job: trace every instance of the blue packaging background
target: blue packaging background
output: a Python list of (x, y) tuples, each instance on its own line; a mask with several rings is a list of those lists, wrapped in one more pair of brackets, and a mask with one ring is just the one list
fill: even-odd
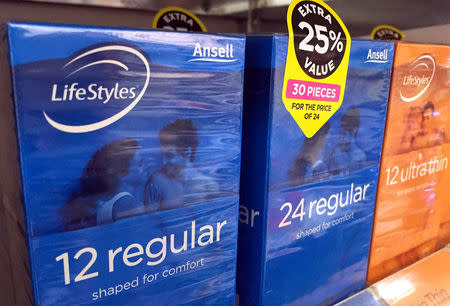
[[(81, 304), (89, 302), (88, 288), (107, 287), (115, 282), (126, 281), (146, 271), (145, 265), (126, 269), (112, 273), (101, 273), (98, 277), (65, 286), (62, 275), (62, 262), (55, 262), (55, 256), (67, 251), (72, 258), (75, 251), (89, 245), (97, 249), (99, 256), (96, 265), (103, 268), (101, 254), (134, 239), (144, 244), (153, 238), (180, 232), (190, 226), (192, 220), (206, 220), (212, 224), (227, 220), (220, 242), (198, 249), (168, 256), (163, 264), (180, 264), (194, 257), (204, 257), (209, 264), (201, 271), (163, 281), (151, 290), (130, 291), (113, 299), (114, 303), (122, 304), (151, 301), (167, 301), (176, 298), (183, 304), (234, 300), (234, 284), (238, 195), (239, 183), (244, 39), (240, 37), (68, 26), (9, 23), (9, 38), (25, 208), (35, 299), (37, 305), (62, 304)], [(131, 137), (137, 141), (145, 167), (128, 171), (141, 174), (135, 197), (142, 200), (143, 186), (151, 173), (157, 171), (163, 162), (158, 132), (179, 117), (191, 120), (197, 129), (198, 145), (193, 163), (195, 167), (193, 185), (206, 176), (215, 182), (216, 190), (210, 195), (187, 194), (180, 208), (126, 218), (113, 223), (66, 232), (59, 210), (78, 187), (80, 178), (89, 160), (98, 149), (113, 141)], [(81, 125), (105, 119), (124, 108), (128, 102), (116, 100), (102, 105), (67, 103), (56, 104), (50, 100), (52, 85), (57, 83), (60, 88), (76, 80), (81, 88), (92, 80), (110, 86), (116, 84), (143, 87), (143, 69), (132, 56), (112, 52), (91, 57), (88, 61), (116, 58), (127, 64), (129, 69), (125, 72), (113, 65), (98, 65), (76, 74), (72, 81), (61, 67), (76, 56), (94, 48), (109, 45), (120, 45), (134, 48), (146, 56), (150, 64), (150, 81), (142, 99), (129, 113), (109, 126), (93, 132), (75, 134), (58, 131), (45, 121), (42, 110), (66, 124)], [(191, 61), (196, 41), (203, 45), (224, 46), (231, 42), (234, 46), (234, 60), (229, 62), (209, 62)], [(194, 283), (211, 284), (202, 286)]]
[[(234, 304), (236, 245), (237, 233), (236, 210), (237, 198), (233, 196), (176, 210), (151, 213), (118, 221), (112, 224), (79, 230), (75, 233), (65, 232), (48, 235), (32, 240), (33, 255), (39, 266), (34, 269), (35, 287), (38, 293), (35, 299), (37, 305), (74, 305), (94, 303), (92, 294), (100, 289), (106, 289), (139, 278), (139, 286), (115, 295), (104, 297), (95, 301), (96, 304), (107, 305), (127, 305), (146, 304), (158, 302), (162, 305), (170, 305), (174, 303), (181, 305), (189, 305)], [(146, 255), (140, 264), (134, 267), (126, 267), (119, 256), (115, 259), (114, 272), (108, 273), (108, 250), (120, 247), (124, 248), (133, 243), (139, 243), (144, 247), (152, 238), (175, 235), (175, 246), (180, 248), (184, 230), (190, 229), (192, 220), (196, 220), (197, 229), (204, 225), (215, 225), (219, 220), (228, 222), (221, 232), (222, 241), (203, 247), (198, 246), (183, 253), (173, 254), (168, 253), (166, 258), (161, 264), (154, 266), (146, 265)], [(98, 251), (98, 258), (88, 272), (99, 272), (99, 277), (64, 286), (61, 262), (56, 263), (55, 258), (66, 250), (72, 257), (79, 250), (80, 246), (93, 247)], [(171, 276), (161, 277), (164, 270), (204, 258), (204, 265), (189, 271)], [(71, 263), (72, 279), (88, 262), (91, 258), (89, 254), (85, 254), (77, 261)], [(158, 273), (158, 277), (150, 283), (143, 283), (143, 276)]]
[[(261, 37), (248, 37), (246, 51), (263, 49), (263, 44), (271, 44), (271, 55), (264, 52), (246, 63), (246, 82), (255, 82), (252, 88), (257, 88), (250, 94), (246, 94), (245, 103), (259, 105), (253, 108), (244, 105), (244, 121), (258, 117), (255, 108), (268, 109), (267, 130), (260, 130), (261, 134), (268, 135), (268, 139), (252, 139), (246, 148), (244, 143), (243, 160), (255, 154), (252, 150), (267, 149), (266, 160), (260, 160), (265, 171), (265, 180), (251, 168), (242, 164), (241, 203), (261, 213), (253, 229), (241, 223), (240, 230), (238, 268), (245, 267), (247, 274), (238, 270), (238, 291), (242, 305), (271, 305), (275, 304), (298, 305), (332, 304), (362, 289), (365, 284), (379, 167), (391, 73), (394, 45), (390, 43), (352, 41), (349, 67), (344, 99), (341, 107), (328, 122), (329, 128), (322, 147), (312, 155), (321, 157), (323, 166), (315, 175), (301, 175), (301, 181), (292, 180), (289, 174), (296, 158), (305, 152), (305, 137), (281, 101), (288, 37), (280, 35)], [(286, 215), (287, 209), (279, 210), (284, 203), (291, 202), (294, 210), (303, 197), (306, 212), (310, 201), (348, 190), (352, 183), (356, 186), (370, 184), (365, 200), (339, 209), (331, 216), (326, 214), (301, 221), (293, 219), (291, 225), (279, 228), (280, 223)], [(341, 139), (341, 117), (351, 108), (359, 109), (360, 126), (352, 143), (349, 158), (342, 155), (329, 162)], [(353, 212), (355, 216), (351, 220), (304, 238), (296, 239), (297, 233), (344, 216)], [(384, 63), (366, 63), (368, 50), (377, 51), (388, 50), (388, 60)], [(248, 285), (249, 274), (260, 269), (260, 275)], [(267, 84), (258, 86), (262, 74), (267, 78)], [(258, 243), (259, 249), (246, 247), (248, 243)], [(259, 181), (259, 186), (253, 186), (252, 181)], [(248, 136), (244, 125), (244, 140)], [(247, 107), (253, 111), (245, 111)], [(360, 157), (352, 160), (352, 156)]]
[[(355, 143), (364, 153), (366, 157), (364, 161), (357, 162), (349, 160), (344, 160), (323, 171), (330, 172), (340, 172), (345, 169), (357, 169), (369, 165), (373, 165), (379, 162), (384, 131), (384, 123), (390, 84), (391, 69), (394, 50), (393, 45), (388, 43), (366, 42), (352, 40), (349, 66), (343, 104), (339, 109), (329, 120), (330, 128), (320, 153), (323, 157), (324, 165), (328, 164), (333, 150), (337, 145), (340, 137), (339, 133), (341, 129), (340, 122), (342, 115), (352, 108), (358, 108), (360, 115), (360, 127), (356, 137)], [(276, 36), (274, 43), (276, 58), (272, 60), (276, 65), (272, 71), (274, 86), (271, 96), (273, 100), (273, 118), (271, 124), (270, 168), (270, 190), (288, 186), (290, 182), (286, 175), (294, 161), (297, 154), (301, 150), (303, 142), (306, 138), (288, 112), (280, 99), (283, 87), (277, 85), (283, 83), (284, 71), (284, 64), (283, 59), (287, 49), (287, 37)], [(373, 51), (382, 51), (386, 48), (390, 57), (388, 63), (365, 63), (369, 48)], [(311, 181), (317, 179), (309, 176), (305, 181)], [(285, 150), (288, 142), (290, 150)]]

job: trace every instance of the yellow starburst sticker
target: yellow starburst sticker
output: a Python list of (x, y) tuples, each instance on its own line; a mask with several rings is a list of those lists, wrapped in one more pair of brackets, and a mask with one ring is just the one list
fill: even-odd
[(310, 138), (322, 127), (341, 106), (344, 95), (349, 61), (351, 40), (349, 32), (340, 18), (327, 4), (320, 0), (293, 0), (288, 9), (287, 19), (289, 35), (289, 40), (282, 97), (285, 106), (307, 138)]

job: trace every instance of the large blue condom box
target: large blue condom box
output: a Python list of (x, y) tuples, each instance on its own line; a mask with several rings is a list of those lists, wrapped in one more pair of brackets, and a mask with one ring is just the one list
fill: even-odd
[(365, 284), (377, 186), (379, 168), (394, 51), (394, 43), (352, 40), (349, 66), (343, 103), (339, 109), (312, 138), (306, 138), (283, 104), (282, 93), (288, 41), (288, 37), (283, 35), (251, 36), (247, 38), (242, 162), (237, 291), (240, 305), (306, 305), (331, 304), (363, 288)]
[(12, 272), (10, 282), (18, 288), (15, 299), (22, 299), (21, 306), (33, 302), (37, 305), (83, 305), (93, 303), (112, 305), (206, 305), (234, 303), (236, 266), (244, 58), (245, 37), (43, 24), (9, 23), (8, 31), (14, 105), (9, 99), (1, 104), (9, 116), (1, 114), (9, 124), (1, 133), (18, 135), (7, 139), (13, 151), (1, 158), (2, 180), (9, 181), (2, 189), (2, 206), (7, 212), (2, 224), (6, 229), (9, 259)]

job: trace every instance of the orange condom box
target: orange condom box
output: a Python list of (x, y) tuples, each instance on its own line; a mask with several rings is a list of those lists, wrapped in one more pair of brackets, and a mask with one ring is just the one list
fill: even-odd
[(441, 223), (450, 222), (450, 212), (446, 198), (450, 198), (450, 174), (448, 170), (450, 153), (450, 67), (450, 46), (398, 43), (394, 60), (394, 65), (381, 166), (368, 275), (368, 282), (373, 283), (409, 265), (433, 252), (437, 247), (439, 233), (443, 241), (446, 235), (444, 230), (439, 231)]

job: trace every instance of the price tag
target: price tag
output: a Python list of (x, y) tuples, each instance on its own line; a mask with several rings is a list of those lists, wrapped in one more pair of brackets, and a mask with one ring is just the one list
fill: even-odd
[(445, 249), (440, 250), (426, 258), (380, 281), (373, 286), (378, 295), (389, 305), (408, 305), (427, 306), (450, 305), (450, 272), (448, 268), (450, 264), (450, 258), (449, 245)]
[(289, 35), (289, 40), (286, 64), (282, 97), (285, 106), (307, 138), (312, 137), (331, 117), (340, 108), (344, 96), (348, 67), (351, 41), (349, 33), (339, 16), (326, 4), (320, 0), (293, 0), (288, 9), (287, 19)]
[(168, 7), (159, 11), (155, 17), (153, 23), (153, 28), (169, 30), (178, 31), (203, 32), (206, 32), (207, 30), (205, 26), (199, 18), (194, 14), (182, 8), (176, 7)]

